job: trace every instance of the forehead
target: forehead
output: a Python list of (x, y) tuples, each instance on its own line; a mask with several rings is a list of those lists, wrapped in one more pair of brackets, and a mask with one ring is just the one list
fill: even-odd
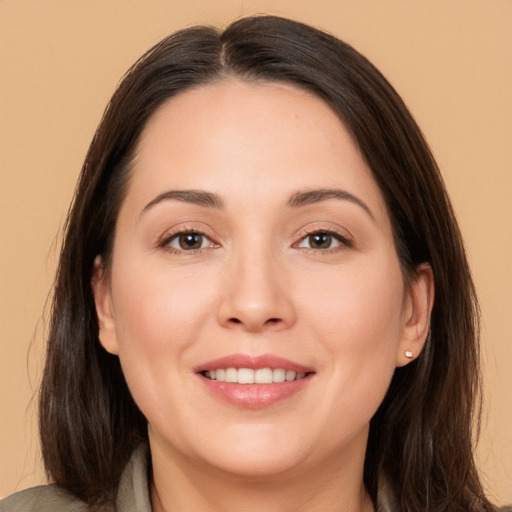
[(149, 121), (141, 136), (134, 161), (134, 171), (129, 188), (148, 199), (167, 188), (204, 189), (224, 195), (250, 183), (251, 197), (271, 198), (306, 188), (340, 187), (363, 196), (378, 210), (385, 213), (382, 197), (373, 177), (348, 131), (335, 112), (321, 99), (306, 91), (284, 83), (270, 82), (248, 82), (235, 79), (226, 79), (209, 85), (197, 87), (179, 94), (162, 105)]

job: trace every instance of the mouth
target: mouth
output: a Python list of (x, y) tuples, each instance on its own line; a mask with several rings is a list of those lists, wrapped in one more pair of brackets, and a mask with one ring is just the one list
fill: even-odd
[(287, 370), (283, 368), (261, 368), (257, 369), (245, 368), (237, 368), (231, 367), (229, 368), (220, 368), (211, 370), (207, 370), (201, 373), (205, 378), (216, 381), (221, 382), (244, 384), (268, 384), (288, 382), (304, 379), (310, 372), (298, 372), (291, 370)]
[(196, 368), (196, 373), (206, 387), (217, 399), (239, 407), (254, 409), (260, 409), (289, 398), (303, 390), (313, 381), (314, 370), (289, 360), (270, 355), (250, 356), (237, 354), (206, 363), (200, 367)]

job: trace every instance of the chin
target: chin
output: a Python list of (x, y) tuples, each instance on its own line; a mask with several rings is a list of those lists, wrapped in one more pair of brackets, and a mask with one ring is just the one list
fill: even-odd
[(316, 443), (312, 440), (301, 439), (297, 433), (281, 425), (263, 425), (232, 425), (228, 427), (218, 436), (211, 432), (203, 441), (202, 446), (196, 446), (195, 456), (205, 464), (217, 470), (246, 479), (263, 479), (293, 473), (302, 466), (307, 455), (314, 452)]
[(209, 457), (208, 463), (214, 469), (230, 475), (236, 477), (247, 480), (256, 480), (261, 481), (294, 474), (303, 467), (303, 459), (296, 453), (283, 453), (283, 450), (261, 450), (257, 452), (244, 451), (242, 456), (236, 448), (231, 454), (225, 454), (221, 457)]

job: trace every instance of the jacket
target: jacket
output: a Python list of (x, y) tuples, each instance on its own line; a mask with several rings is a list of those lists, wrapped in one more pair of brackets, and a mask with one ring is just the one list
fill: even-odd
[[(0, 512), (89, 512), (89, 507), (83, 501), (55, 484), (34, 487), (18, 492), (0, 501)], [(101, 509), (101, 512), (151, 512), (147, 471), (147, 449), (146, 445), (141, 445), (134, 452), (123, 472), (114, 506)]]
[[(149, 493), (148, 472), (148, 449), (146, 445), (141, 445), (134, 452), (122, 475), (115, 504), (101, 509), (101, 512), (152, 512)], [(35, 487), (18, 492), (0, 501), (0, 512), (89, 512), (89, 506), (72, 494), (54, 484)], [(377, 512), (392, 512), (396, 509), (388, 487), (381, 478), (379, 485), (379, 490)], [(503, 512), (512, 511), (512, 507), (505, 507), (499, 510)]]

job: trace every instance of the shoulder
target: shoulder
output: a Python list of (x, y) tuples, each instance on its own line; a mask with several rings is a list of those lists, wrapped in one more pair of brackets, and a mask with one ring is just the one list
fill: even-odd
[(89, 509), (86, 504), (71, 494), (56, 485), (44, 485), (27, 489), (16, 493), (0, 501), (0, 512), (85, 512)]
[(100, 512), (151, 512), (148, 478), (149, 448), (143, 443), (134, 452), (123, 472), (119, 485), (115, 505), (108, 505), (92, 508), (75, 496), (61, 487), (54, 484), (35, 487), (18, 492), (0, 501), (0, 512), (90, 512), (95, 511)]
[(0, 512), (90, 512), (94, 510), (98, 512), (131, 512), (135, 511), (142, 512), (151, 512), (148, 478), (149, 448), (143, 443), (134, 452), (130, 460), (124, 469), (118, 489), (115, 505), (105, 505), (100, 508), (92, 508), (75, 496), (61, 487), (54, 484), (40, 486), (27, 489), (16, 493), (0, 501)]

